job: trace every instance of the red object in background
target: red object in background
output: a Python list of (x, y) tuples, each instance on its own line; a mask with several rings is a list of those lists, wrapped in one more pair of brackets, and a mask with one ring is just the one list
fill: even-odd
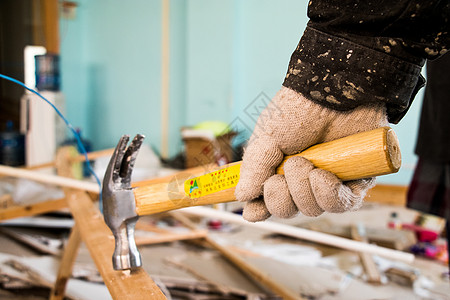
[(222, 228), (222, 221), (220, 220), (212, 220), (208, 221), (208, 227), (211, 229), (218, 230)]
[[(400, 229), (405, 230), (410, 230), (415, 232), (417, 237), (418, 241), (423, 242), (432, 242), (436, 240), (439, 236), (439, 233), (436, 232), (423, 227), (412, 224), (410, 224), (402, 223)], [(389, 228), (397, 228), (398, 224), (397, 226), (394, 222), (389, 222), (388, 225)]]

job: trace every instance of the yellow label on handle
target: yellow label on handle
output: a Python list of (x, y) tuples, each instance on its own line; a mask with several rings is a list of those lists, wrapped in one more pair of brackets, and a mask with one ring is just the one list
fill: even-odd
[(240, 170), (240, 164), (236, 164), (210, 173), (209, 173), (190, 179), (186, 180), (184, 183), (184, 187), (185, 193), (188, 197), (192, 198), (197, 198), (220, 191), (228, 189), (236, 186), (239, 180)]

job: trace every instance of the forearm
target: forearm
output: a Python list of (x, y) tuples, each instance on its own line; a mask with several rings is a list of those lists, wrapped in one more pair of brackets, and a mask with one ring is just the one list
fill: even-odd
[(415, 94), (424, 82), (419, 73), (426, 59), (434, 58), (445, 52), (449, 42), (446, 17), (449, 13), (448, 1), (428, 1), (423, 5), (415, 5), (420, 1), (381, 1), (371, 4), (367, 1), (311, 0), (309, 6), (308, 15), (311, 20), (297, 48), (292, 55), (284, 85), (325, 106), (339, 110), (348, 110), (365, 103), (380, 102), (386, 103), (390, 122), (397, 123), (406, 112)]

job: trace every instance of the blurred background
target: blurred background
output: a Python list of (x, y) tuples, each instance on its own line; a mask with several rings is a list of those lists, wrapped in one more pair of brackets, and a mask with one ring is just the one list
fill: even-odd
[[(115, 146), (121, 134), (146, 134), (146, 142), (160, 157), (174, 158), (184, 148), (180, 129), (206, 121), (222, 121), (239, 133), (234, 142), (246, 140), (253, 129), (256, 117), (281, 86), (291, 54), (295, 48), (307, 23), (307, 1), (283, 0), (279, 1), (259, 0), (172, 0), (165, 8), (162, 0), (135, 0), (129, 1), (107, 0), (50, 1), (44, 0), (1, 0), (0, 5), (0, 73), (25, 81), (25, 62), (24, 47), (29, 46), (43, 46), (48, 56), (55, 55), (50, 63), (57, 69), (54, 74), (57, 86), (48, 90), (56, 92), (55, 100), (94, 151)], [(408, 185), (417, 159), (413, 153), (415, 143), (423, 91), (420, 92), (408, 114), (398, 126), (393, 126), (399, 137), (403, 156), (403, 167), (398, 174), (379, 177), (379, 182)], [(4, 131), (9, 120), (18, 131), (24, 113), (21, 104), (25, 89), (0, 79), (0, 130)], [(57, 142), (71, 137), (58, 137), (56, 132)]]

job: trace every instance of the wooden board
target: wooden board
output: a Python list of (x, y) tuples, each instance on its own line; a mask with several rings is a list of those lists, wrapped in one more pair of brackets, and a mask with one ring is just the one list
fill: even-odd
[(157, 234), (149, 236), (135, 236), (136, 245), (138, 246), (154, 244), (165, 243), (177, 241), (182, 241), (202, 238), (206, 236), (208, 232), (201, 230), (196, 230), (198, 231), (193, 231), (185, 233), (172, 233), (166, 232), (168, 233)]
[(242, 216), (227, 212), (212, 209), (204, 207), (191, 207), (181, 210), (185, 213), (198, 216), (206, 216), (210, 218), (214, 218), (238, 224), (271, 232), (278, 233), (297, 238), (341, 248), (353, 251), (363, 252), (373, 254), (408, 263), (414, 261), (415, 257), (413, 254), (389, 249), (334, 236), (313, 231), (276, 222), (270, 221), (259, 222), (253, 223), (245, 221)]
[[(378, 269), (372, 256), (366, 253), (359, 253), (360, 259), (366, 274), (368, 282), (376, 284), (382, 284), (380, 271)], [(363, 236), (359, 233), (358, 228), (355, 224), (354, 226), (351, 226), (351, 235), (353, 239), (362, 242), (368, 243), (368, 240), (366, 236)]]
[[(285, 286), (273, 280), (269, 274), (251, 265), (244, 259), (233, 251), (221, 245), (215, 241), (207, 235), (203, 238), (208, 244), (218, 251), (228, 260), (232, 263), (239, 269), (243, 272), (248, 275), (257, 283), (265, 287), (285, 299), (293, 300), (297, 299), (298, 300), (303, 299), (300, 295), (289, 289)], [(194, 230), (197, 230), (196, 225), (192, 222), (180, 212), (171, 212), (170, 214), (175, 218), (181, 222), (186, 226)]]
[(45, 46), (48, 53), (59, 54), (60, 47), (59, 34), (59, 25), (58, 4), (58, 0), (42, 0), (43, 7), (44, 22)]
[(28, 205), (12, 207), (0, 210), (0, 221), (5, 220), (21, 217), (26, 217), (49, 212), (65, 208), (67, 207), (66, 198), (60, 198), (62, 199), (51, 200), (39, 203)]
[(64, 250), (63, 256), (61, 261), (56, 279), (55, 284), (52, 288), (49, 299), (52, 300), (56, 300), (63, 299), (65, 294), (66, 286), (67, 282), (71, 276), (73, 267), (81, 241), (80, 233), (76, 224), (72, 229), (68, 242)]
[[(146, 272), (142, 268), (132, 271), (128, 270), (124, 271), (114, 271), (112, 263), (112, 257), (115, 245), (113, 236), (110, 230), (105, 223), (102, 215), (99, 210), (93, 202), (87, 192), (83, 191), (66, 188), (64, 190), (69, 208), (79, 229), (81, 237), (88, 249), (107, 287), (114, 299), (167, 299), (164, 295)], [(70, 158), (73, 154), (73, 151), (70, 147), (60, 149), (57, 155), (56, 162), (59, 175), (71, 177)]]
[(168, 158), (169, 154), (169, 142), (168, 137), (170, 136), (169, 131), (169, 123), (170, 117), (169, 113), (170, 89), (170, 0), (162, 0), (161, 4), (162, 6), (161, 17), (161, 156), (164, 158)]
[(75, 219), (77, 226), (79, 226), (82, 239), (85, 243), (105, 283), (114, 299), (167, 299), (146, 272), (141, 268), (134, 271), (114, 271), (112, 264), (112, 255), (114, 251), (114, 239), (112, 234), (104, 222), (103, 217), (100, 212), (85, 192), (72, 190), (67, 196), (70, 210)]

